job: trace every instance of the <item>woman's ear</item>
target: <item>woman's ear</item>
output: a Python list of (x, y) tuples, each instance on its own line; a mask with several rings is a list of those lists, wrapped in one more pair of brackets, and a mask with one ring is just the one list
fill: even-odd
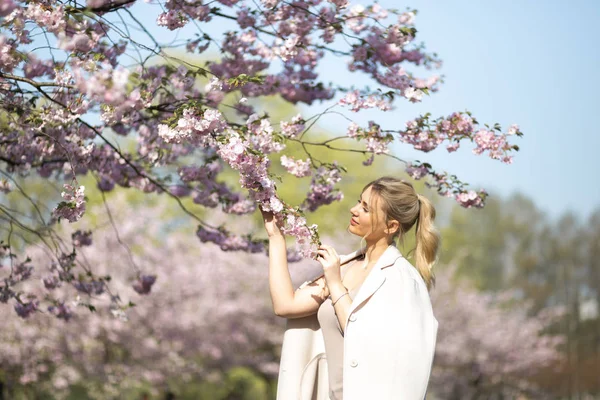
[(400, 225), (398, 221), (394, 220), (390, 220), (392, 221), (388, 221), (387, 225), (386, 234), (394, 234), (400, 229)]

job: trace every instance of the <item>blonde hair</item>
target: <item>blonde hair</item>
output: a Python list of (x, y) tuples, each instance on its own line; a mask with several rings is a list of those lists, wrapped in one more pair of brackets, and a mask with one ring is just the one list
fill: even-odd
[[(393, 240), (401, 238), (416, 224), (416, 246), (414, 255), (415, 266), (429, 289), (434, 285), (435, 279), (432, 269), (437, 259), (437, 255), (440, 244), (440, 236), (433, 224), (436, 214), (433, 204), (425, 197), (417, 193), (411, 183), (395, 178), (386, 176), (372, 181), (363, 188), (363, 192), (371, 186), (372, 199), (377, 203), (382, 200), (381, 208), (385, 214), (386, 225), (392, 220), (398, 221), (399, 229), (392, 235)], [(371, 204), (371, 209), (376, 210), (375, 204)]]

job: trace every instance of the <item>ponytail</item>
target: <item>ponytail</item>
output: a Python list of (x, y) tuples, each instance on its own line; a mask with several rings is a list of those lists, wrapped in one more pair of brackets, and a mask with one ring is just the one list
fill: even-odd
[(429, 200), (424, 196), (418, 195), (419, 205), (419, 213), (416, 225), (416, 238), (415, 261), (416, 267), (426, 284), (429, 290), (435, 284), (435, 278), (432, 271), (432, 268), (437, 259), (437, 254), (440, 243), (440, 236), (433, 224), (436, 214), (435, 208)]

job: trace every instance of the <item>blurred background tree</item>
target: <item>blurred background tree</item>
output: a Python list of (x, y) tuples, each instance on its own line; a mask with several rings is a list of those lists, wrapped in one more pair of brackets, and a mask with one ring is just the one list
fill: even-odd
[[(86, 296), (81, 296), (67, 324), (46, 313), (25, 322), (12, 313), (5, 313), (0, 341), (2, 392), (5, 398), (143, 398), (162, 399), (168, 394), (180, 399), (273, 399), (283, 321), (273, 315), (268, 295), (266, 259), (264, 255), (222, 252), (213, 244), (200, 244), (190, 233), (194, 227), (176, 222), (178, 212), (165, 196), (134, 195), (133, 191), (121, 190), (106, 195), (106, 203), (91, 206), (88, 218), (76, 226), (80, 229), (95, 228), (94, 246), (78, 249), (100, 274), (110, 274), (124, 283), (114, 289), (125, 300), (136, 304), (128, 313), (128, 321), (104, 317), (85, 310)], [(583, 221), (567, 214), (555, 222), (539, 211), (530, 199), (517, 195), (506, 198), (492, 196), (486, 209), (469, 212), (438, 199), (439, 219), (444, 246), (437, 269), (438, 283), (431, 293), (441, 328), (429, 397), (433, 399), (492, 398), (592, 398), (600, 393), (600, 383), (596, 372), (600, 366), (600, 321), (598, 314), (600, 279), (598, 273), (600, 211)], [(397, 175), (394, 163), (381, 162), (348, 179), (347, 198), (309, 216), (311, 222), (317, 223), (331, 234), (323, 239), (346, 253), (358, 247), (359, 239), (344, 232), (353, 198), (369, 180), (384, 174)], [(126, 284), (134, 278), (136, 267), (151, 271), (159, 277), (150, 297), (138, 303), (139, 296)], [(308, 261), (289, 265), (296, 284), (319, 273), (317, 264)], [(33, 237), (27, 254), (33, 259), (40, 280), (50, 265)], [(294, 178), (285, 176), (280, 189), (285, 196), (303, 195), (306, 188)], [(257, 215), (237, 220), (240, 230), (261, 233), (262, 223)], [(5, 197), (15, 207), (30, 207), (14, 191)], [(32, 197), (40, 200), (48, 198), (34, 185), (22, 188)], [(412, 231), (401, 249), (405, 255), (412, 247)], [(51, 292), (60, 301), (62, 287)], [(113, 226), (106, 210), (119, 225)], [(215, 221), (229, 216), (212, 215)], [(65, 241), (72, 231), (64, 230)]]

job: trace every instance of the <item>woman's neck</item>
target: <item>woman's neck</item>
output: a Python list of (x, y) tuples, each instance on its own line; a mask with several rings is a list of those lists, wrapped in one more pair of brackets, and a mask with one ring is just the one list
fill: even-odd
[(367, 243), (367, 248), (365, 252), (366, 257), (371, 265), (377, 261), (390, 245), (385, 237), (373, 243)]

